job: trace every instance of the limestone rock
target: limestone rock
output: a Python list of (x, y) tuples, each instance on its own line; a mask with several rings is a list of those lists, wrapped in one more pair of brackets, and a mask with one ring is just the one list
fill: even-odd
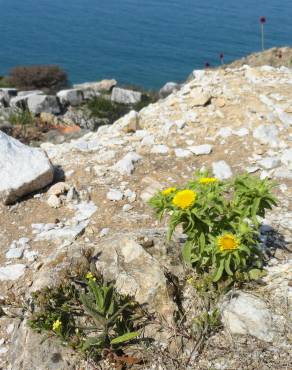
[(181, 86), (180, 84), (173, 82), (167, 82), (159, 91), (159, 95), (161, 98), (165, 98), (166, 97), (172, 93), (179, 90)]
[(107, 199), (113, 201), (119, 201), (123, 199), (123, 193), (121, 191), (113, 189), (111, 189), (107, 194)]
[(63, 182), (59, 182), (51, 186), (49, 190), (48, 189), (48, 194), (49, 196), (52, 195), (58, 196), (66, 193), (70, 188), (70, 187), (67, 183)]
[(114, 87), (112, 91), (111, 100), (114, 102), (124, 104), (136, 104), (140, 102), (142, 98), (142, 93), (140, 92), (130, 90)]
[(260, 166), (267, 170), (275, 168), (279, 166), (280, 164), (280, 159), (276, 157), (268, 157), (264, 158), (258, 162)]
[(230, 167), (226, 162), (222, 160), (223, 161), (214, 162), (212, 165), (213, 172), (216, 178), (217, 178), (220, 180), (225, 180), (230, 178), (231, 176), (232, 178), (232, 172)]
[(9, 204), (14, 202), (21, 197), (32, 192), (40, 189), (52, 182), (54, 173), (52, 165), (44, 152), (40, 149), (29, 147), (21, 143), (17, 140), (1, 132), (0, 133), (0, 200), (5, 204)]
[(49, 196), (47, 201), (48, 205), (52, 208), (59, 208), (61, 206), (61, 202), (60, 198), (59, 198), (55, 195), (53, 194)]
[(112, 125), (112, 129), (116, 129), (125, 133), (131, 133), (135, 132), (140, 129), (139, 128), (139, 116), (137, 112), (133, 110), (127, 114), (123, 117), (121, 118)]
[(27, 106), (29, 110), (32, 114), (37, 115), (43, 112), (53, 114), (58, 114), (62, 111), (61, 110), (60, 106), (56, 97), (51, 95), (40, 95), (37, 94), (33, 95), (29, 95), (28, 99), (27, 100)]
[(17, 90), (13, 88), (0, 88), (0, 104), (1, 102), (5, 105), (3, 106), (9, 106), (10, 101), (12, 98), (17, 96)]
[(57, 93), (57, 96), (60, 100), (61, 104), (66, 105), (76, 106), (81, 104), (82, 103), (84, 99), (82, 91), (78, 89), (69, 89), (67, 90), (62, 90)]
[(277, 146), (278, 142), (278, 128), (273, 124), (262, 124), (255, 129), (253, 133), (254, 138), (258, 139), (261, 143), (271, 145), (272, 147)]
[(83, 91), (89, 89), (95, 92), (106, 92), (110, 91), (113, 87), (117, 85), (117, 81), (113, 79), (107, 79), (97, 82), (90, 82), (79, 84), (77, 84), (73, 85), (74, 88), (79, 89)]
[(133, 173), (134, 169), (134, 163), (140, 160), (141, 160), (142, 157), (136, 153), (135, 152), (131, 152), (126, 155), (113, 166), (113, 169), (123, 175), (130, 175)]
[(121, 234), (112, 237), (103, 242), (99, 243), (97, 253), (100, 253), (96, 264), (97, 270), (101, 272), (106, 280), (111, 281), (116, 281), (116, 287), (119, 292), (126, 295), (133, 295), (137, 301), (142, 304), (146, 304), (155, 309), (162, 315), (167, 318), (171, 317), (174, 310), (174, 304), (169, 296), (167, 289), (167, 282), (162, 269), (158, 261), (145, 251), (142, 246), (137, 243), (133, 240)]
[(142, 179), (142, 183), (147, 185), (147, 187), (142, 191), (140, 196), (141, 198), (145, 203), (149, 201), (157, 192), (162, 190), (163, 187), (161, 183), (150, 177), (146, 177)]
[(212, 145), (208, 144), (203, 144), (205, 145), (193, 146), (188, 147), (189, 150), (196, 155), (206, 155), (211, 153), (212, 149)]
[(14, 265), (1, 266), (0, 269), (0, 281), (14, 281), (18, 279), (24, 274), (26, 266), (23, 264), (16, 264)]
[(244, 335), (251, 335), (261, 340), (269, 342), (273, 340), (272, 321), (272, 315), (264, 301), (250, 294), (243, 292), (236, 292), (232, 297), (224, 302), (221, 308), (222, 318), (225, 328), (233, 334)]

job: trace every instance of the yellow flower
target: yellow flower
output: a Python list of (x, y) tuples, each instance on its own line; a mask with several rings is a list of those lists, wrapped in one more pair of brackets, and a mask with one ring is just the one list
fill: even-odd
[(186, 189), (187, 190), (184, 190), (177, 192), (172, 201), (173, 204), (178, 207), (182, 209), (184, 209), (188, 208), (193, 205), (197, 196), (196, 192), (195, 191)]
[(166, 196), (169, 195), (177, 190), (175, 187), (172, 187), (168, 188), (162, 191), (162, 194)]
[(218, 182), (218, 179), (216, 178), (201, 178), (199, 181), (199, 183), (204, 184), (214, 183)]
[(52, 328), (55, 332), (56, 331), (60, 330), (61, 326), (62, 326), (62, 322), (58, 319), (55, 321), (54, 322)]
[(94, 281), (96, 281), (96, 279), (91, 272), (88, 272), (85, 277), (86, 277), (86, 279)]
[(218, 246), (221, 252), (222, 251), (235, 250), (238, 248), (239, 244), (239, 240), (233, 234), (229, 233), (226, 233), (218, 237), (217, 242)]

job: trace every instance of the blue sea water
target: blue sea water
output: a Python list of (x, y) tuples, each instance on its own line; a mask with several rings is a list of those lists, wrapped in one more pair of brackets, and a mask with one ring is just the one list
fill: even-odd
[(10, 68), (17, 65), (36, 64), (59, 64), (67, 71), (72, 82), (82, 82), (114, 77), (121, 83), (133, 84), (150, 88), (158, 88), (169, 80), (183, 81), (193, 69), (203, 67), (206, 62), (214, 66), (219, 64), (219, 53), (224, 52), (226, 63), (260, 49), (260, 35), (259, 16), (267, 16), (265, 29), (266, 48), (274, 46), (292, 45), (292, 0), (0, 0), (0, 75), (7, 74)]

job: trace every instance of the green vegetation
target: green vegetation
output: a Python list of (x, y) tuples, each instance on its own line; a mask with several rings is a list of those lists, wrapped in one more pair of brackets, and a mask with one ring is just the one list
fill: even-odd
[(124, 104), (120, 104), (111, 102), (110, 98), (101, 97), (97, 97), (89, 101), (86, 105), (86, 106), (89, 111), (91, 116), (101, 118), (108, 119), (110, 124), (114, 122), (118, 119), (124, 115), (129, 112), (130, 108)]
[(266, 209), (271, 209), (277, 202), (271, 192), (273, 185), (267, 180), (261, 180), (248, 174), (240, 175), (229, 181), (223, 182), (209, 176), (208, 172), (202, 173), (196, 172), (195, 179), (187, 183), (183, 189), (170, 188), (158, 193), (151, 199), (150, 204), (160, 218), (166, 213), (170, 218), (168, 235), (170, 239), (176, 227), (181, 224), (184, 232), (188, 237), (182, 252), (183, 258), (188, 263), (200, 274), (207, 273), (212, 275), (213, 282), (229, 279), (236, 281), (254, 279), (258, 279), (263, 273), (263, 256), (259, 246), (258, 230), (259, 226), (258, 216), (264, 217)]
[(9, 88), (14, 87), (13, 85), (6, 76), (0, 76), (0, 88)]
[(11, 114), (10, 115), (8, 119), (11, 124), (14, 125), (19, 125), (21, 126), (23, 130), (27, 127), (25, 126), (31, 126), (35, 123), (35, 119), (33, 115), (27, 110), (18, 110)]
[(114, 353), (122, 350), (124, 346), (129, 344), (140, 335), (143, 324), (139, 305), (133, 301), (130, 297), (118, 294), (113, 285), (109, 283), (106, 283), (89, 272), (84, 279), (76, 279), (53, 288), (46, 288), (33, 294), (32, 298), (30, 319), (29, 324), (33, 329), (39, 332), (46, 332), (60, 338), (63, 344), (67, 345), (81, 352), (87, 357), (97, 361), (101, 358), (104, 350)]

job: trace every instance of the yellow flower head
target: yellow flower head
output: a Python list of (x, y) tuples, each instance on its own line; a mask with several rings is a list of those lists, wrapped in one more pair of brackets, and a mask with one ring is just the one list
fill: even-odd
[(199, 183), (202, 184), (207, 184), (214, 183), (218, 182), (218, 179), (216, 178), (201, 178), (200, 180), (199, 178)]
[(178, 207), (182, 209), (184, 209), (188, 208), (193, 205), (197, 196), (196, 192), (195, 191), (186, 189), (187, 190), (184, 190), (177, 192), (172, 201), (173, 204)]
[(169, 188), (168, 188), (162, 191), (162, 194), (166, 196), (167, 196), (176, 191), (177, 189), (175, 187), (171, 187)]
[(88, 272), (85, 277), (86, 277), (86, 279), (94, 281), (96, 281), (96, 279), (91, 272)]
[(62, 322), (58, 319), (55, 321), (54, 322), (52, 328), (55, 332), (56, 331), (60, 330), (61, 326), (62, 326)]
[(222, 251), (235, 250), (238, 248), (239, 244), (239, 240), (233, 234), (229, 233), (226, 233), (218, 237), (217, 242), (217, 244), (221, 252)]

